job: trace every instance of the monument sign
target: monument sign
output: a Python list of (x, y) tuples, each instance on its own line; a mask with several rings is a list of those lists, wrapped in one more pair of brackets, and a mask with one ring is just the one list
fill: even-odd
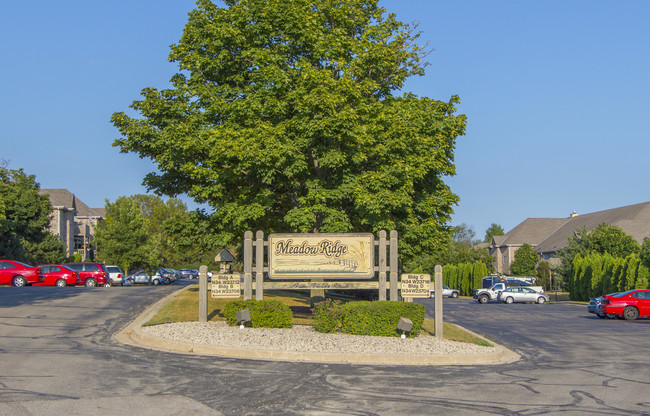
[(374, 235), (365, 233), (329, 234), (314, 233), (316, 234), (270, 234), (268, 239), (269, 243), (268, 257), (269, 261), (268, 275), (272, 279), (370, 279), (374, 276)]

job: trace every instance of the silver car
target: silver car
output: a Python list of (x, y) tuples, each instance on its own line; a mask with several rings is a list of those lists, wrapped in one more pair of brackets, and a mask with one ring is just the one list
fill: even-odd
[(139, 271), (127, 277), (132, 279), (134, 284), (151, 284), (155, 285), (168, 284), (165, 278), (157, 274), (151, 275), (142, 270)]
[[(442, 285), (442, 293), (443, 297), (456, 298), (459, 296), (459, 290), (449, 288), (448, 286), (444, 285)], [(434, 296), (434, 290), (433, 287), (430, 291), (430, 296), (428, 297), (433, 298)]]
[(538, 292), (530, 288), (524, 287), (509, 287), (499, 293), (497, 299), (505, 303), (512, 303), (516, 302), (520, 303), (524, 303), (528, 302), (542, 304), (550, 301), (550, 297), (543, 293)]

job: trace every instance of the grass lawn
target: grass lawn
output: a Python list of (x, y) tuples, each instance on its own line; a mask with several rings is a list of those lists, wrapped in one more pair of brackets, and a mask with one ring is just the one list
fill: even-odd
[[(155, 316), (143, 325), (146, 326), (166, 323), (198, 321), (199, 299), (199, 289), (197, 285), (188, 288), (176, 296), (161, 308)], [(287, 291), (265, 291), (265, 300), (278, 300), (288, 305), (293, 313), (293, 325), (312, 325), (312, 320), (309, 299), (307, 293)], [(477, 337), (458, 326), (443, 321), (443, 329), (444, 339), (477, 344), (487, 346), (493, 346), (482, 339)], [(225, 321), (222, 311), (226, 303), (234, 299), (219, 300), (208, 297), (208, 321)], [(427, 336), (434, 336), (434, 319), (425, 319), (420, 335)]]

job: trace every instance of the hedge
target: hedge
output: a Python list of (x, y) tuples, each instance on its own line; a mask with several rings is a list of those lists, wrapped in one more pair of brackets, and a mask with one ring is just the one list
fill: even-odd
[(250, 311), (251, 322), (245, 323), (245, 326), (260, 328), (288, 328), (292, 326), (293, 313), (288, 306), (277, 300), (238, 300), (226, 303), (224, 307), (223, 313), (229, 325), (238, 325), (236, 317), (236, 312), (247, 309)]
[(332, 301), (327, 301), (315, 307), (314, 316), (315, 321), (314, 328), (320, 332), (335, 332), (340, 329), (342, 333), (358, 335), (387, 336), (401, 336), (402, 332), (397, 330), (397, 325), (401, 317), (409, 318), (413, 323), (413, 328), (406, 336), (415, 338), (420, 332), (426, 311), (426, 307), (422, 304), (390, 301), (360, 301), (350, 302), (342, 305)]

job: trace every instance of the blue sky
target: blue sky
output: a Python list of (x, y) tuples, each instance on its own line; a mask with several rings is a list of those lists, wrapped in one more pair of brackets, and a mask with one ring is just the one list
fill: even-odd
[[(432, 49), (426, 76), (409, 80), (404, 90), (443, 101), (456, 93), (462, 101), (457, 110), (468, 117), (467, 134), (457, 139), (456, 160), (457, 175), (446, 181), (461, 200), (455, 210), (452, 225), (467, 223), (480, 238), (491, 223), (498, 223), (507, 231), (529, 217), (567, 217), (571, 212), (586, 213), (649, 201), (650, 115), (650, 1), (641, 0), (603, 1), (598, 0), (546, 1), (494, 0), (434, 1), (380, 0), (380, 4), (405, 22), (418, 21), (422, 41)], [(190, 0), (149, 0), (100, 2), (36, 0), (0, 3), (0, 33), (3, 45), (2, 92), (0, 103), (1, 142), (0, 159), (35, 176), (43, 188), (66, 188), (91, 207), (102, 207), (106, 199), (146, 192), (140, 181), (154, 167), (134, 154), (121, 154), (112, 145), (119, 132), (109, 123), (112, 112), (125, 111), (143, 87), (165, 88), (177, 67), (167, 61), (169, 45), (178, 41), (194, 3)]]

